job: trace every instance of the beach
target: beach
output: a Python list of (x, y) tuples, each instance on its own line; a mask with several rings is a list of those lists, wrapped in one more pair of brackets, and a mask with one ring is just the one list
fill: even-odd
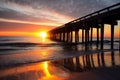
[(114, 45), (114, 49), (110, 49), (110, 41), (106, 41), (103, 50), (99, 49), (99, 46), (96, 46), (95, 40), (94, 43), (89, 45), (87, 49), (80, 43), (76, 45), (77, 44), (67, 44), (65, 43), (52, 41), (48, 39), (44, 42), (42, 42), (39, 38), (31, 37), (2, 37), (0, 41), (1, 41), (0, 46), (0, 80), (119, 80), (120, 78), (119, 76), (120, 72), (120, 58), (119, 45), (117, 41), (116, 41)]
[(120, 80), (120, 0), (0, 0), (0, 80)]
[(56, 64), (52, 62), (47, 62), (47, 61), (45, 62), (35, 63), (23, 65), (9, 68), (1, 70), (0, 71), (0, 80), (120, 80), (120, 75), (119, 77), (120, 71), (120, 66), (106, 67), (93, 68), (84, 70), (82, 71), (72, 71), (66, 68), (61, 65)]

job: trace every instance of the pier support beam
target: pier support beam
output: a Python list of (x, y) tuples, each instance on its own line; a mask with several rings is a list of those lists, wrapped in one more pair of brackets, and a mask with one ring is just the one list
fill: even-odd
[(55, 33), (55, 40), (57, 40), (57, 33)]
[(101, 49), (103, 49), (104, 39), (104, 24), (101, 24)]
[(65, 41), (63, 42), (67, 42), (67, 32), (65, 32)]
[(59, 33), (57, 33), (57, 41), (59, 41)]
[(82, 43), (84, 43), (84, 29), (82, 29)]
[(70, 40), (70, 32), (67, 32), (67, 38), (66, 42), (69, 42)]
[(91, 26), (91, 41), (92, 43), (93, 35), (93, 28)]
[[(103, 49), (104, 43), (104, 24), (102, 23), (100, 27), (101, 27), (101, 49)], [(105, 52), (101, 52), (101, 58), (102, 66), (105, 66), (104, 53)]]
[(70, 41), (72, 44), (73, 38), (73, 32), (71, 30), (70, 34), (71, 36)]
[(78, 43), (79, 41), (79, 30), (75, 30), (75, 43)]
[(67, 34), (66, 41), (67, 43), (69, 39), (69, 32), (65, 33)]
[(88, 40), (89, 36), (89, 29), (86, 29), (85, 32), (85, 46), (86, 50), (89, 42), (89, 38)]
[(87, 47), (87, 30), (85, 30), (85, 47)]
[(59, 42), (60, 40), (60, 33), (57, 34), (58, 40)]
[(90, 42), (89, 35), (89, 29), (88, 31), (87, 38), (88, 36), (87, 40), (88, 38), (88, 44)]
[(114, 51), (112, 51), (111, 54), (111, 60), (113, 67), (115, 64), (115, 60)]
[(65, 42), (65, 32), (63, 32), (63, 42)]
[(62, 33), (58, 33), (60, 34), (60, 41), (62, 41)]
[(113, 25), (117, 25), (117, 24), (116, 20), (115, 22), (111, 22), (111, 49), (114, 49), (114, 28), (115, 26)]
[(114, 47), (114, 24), (111, 24), (111, 49), (115, 48)]
[(97, 28), (97, 49), (99, 45), (99, 28)]
[(63, 40), (63, 33), (61, 31), (61, 43)]
[(105, 61), (104, 56), (104, 52), (101, 52), (101, 58), (102, 66), (105, 66)]
[(58, 40), (58, 34), (56, 32), (56, 40)]

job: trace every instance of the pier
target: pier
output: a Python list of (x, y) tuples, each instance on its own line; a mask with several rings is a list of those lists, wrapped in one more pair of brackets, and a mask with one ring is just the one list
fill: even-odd
[[(104, 35), (105, 31), (104, 33), (105, 24), (107, 24), (111, 25), (110, 29), (112, 30), (110, 30), (111, 36), (111, 49), (112, 49), (115, 47), (113, 46), (114, 42), (114, 29), (116, 24), (117, 26), (117, 21), (120, 20), (120, 3), (118, 3), (114, 5), (108, 7), (95, 12), (82, 17), (74, 20), (63, 25), (53, 29), (49, 31), (50, 37), (52, 40), (68, 43), (73, 43), (73, 36), (75, 37), (74, 43), (78, 44), (80, 42), (79, 37), (80, 36), (79, 33), (80, 29), (81, 31), (81, 37), (82, 35), (81, 40), (82, 40), (81, 43), (85, 44), (85, 46), (88, 46), (88, 44), (92, 43), (93, 39), (93, 28), (96, 29), (96, 33), (97, 37), (96, 36), (97, 42), (96, 40), (97, 47), (99, 43), (100, 47), (100, 49), (103, 49), (104, 43), (104, 37), (105, 39)], [(75, 35), (73, 35), (73, 32), (74, 32)]]

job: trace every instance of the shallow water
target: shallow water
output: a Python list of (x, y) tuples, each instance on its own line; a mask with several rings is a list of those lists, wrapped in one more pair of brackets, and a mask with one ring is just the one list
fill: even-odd
[[(81, 79), (82, 80), (110, 80), (114, 79), (115, 80), (119, 80), (120, 78), (119, 76), (120, 72), (120, 53), (118, 49), (119, 48), (119, 44), (118, 41), (115, 41), (114, 44), (114, 50), (111, 50), (110, 47), (110, 41), (108, 40), (107, 39), (104, 43), (104, 49), (102, 50), (99, 49), (100, 46), (97, 47), (96, 43), (90, 44), (86, 49), (84, 45), (80, 44), (74, 45), (76, 44), (67, 44), (65, 43), (52, 41), (48, 39), (44, 39), (37, 37), (0, 37), (0, 80), (77, 80)], [(112, 74), (112, 78), (111, 76)]]
[(120, 78), (119, 76), (120, 72), (120, 55), (119, 51), (114, 51), (112, 52), (102, 53), (88, 54), (74, 57), (61, 59), (57, 60), (48, 61), (33, 63), (29, 64), (19, 65), (3, 69), (0, 70), (0, 80), (80, 80), (78, 79), (85, 80), (119, 80)]
[[(43, 61), (54, 60), (62, 59), (64, 58), (77, 56), (85, 54), (89, 54), (93, 53), (100, 52), (102, 51), (97, 49), (99, 49), (99, 47), (97, 47), (95, 43), (94, 43), (88, 47), (88, 51), (85, 50), (85, 46), (81, 44), (76, 45), (72, 44), (64, 44), (66, 43), (52, 41), (48, 39), (37, 37), (0, 37), (0, 66), (2, 67), (14, 65), (29, 63), (39, 62)], [(110, 47), (110, 43), (108, 39), (106, 42), (105, 40), (104, 51), (106, 52), (111, 51)], [(117, 49), (119, 48), (119, 43), (117, 42), (113, 42), (116, 44), (114, 44), (114, 48)], [(117, 39), (115, 40), (117, 41)]]

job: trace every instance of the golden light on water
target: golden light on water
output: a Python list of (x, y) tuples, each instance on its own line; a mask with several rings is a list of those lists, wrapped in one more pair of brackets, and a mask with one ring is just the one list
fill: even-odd
[[(44, 62), (43, 63), (43, 67), (42, 68), (44, 69), (42, 69), (45, 75), (46, 76), (44, 76), (40, 79), (38, 80), (66, 80), (64, 78), (60, 77), (59, 77), (55, 74), (58, 74), (58, 68), (57, 70), (54, 66), (54, 69), (52, 65), (51, 65), (46, 61)], [(50, 68), (51, 69), (53, 70), (52, 74), (49, 72), (52, 71), (48, 69)], [(56, 70), (56, 73), (53, 74), (53, 72), (55, 72)], [(48, 68), (48, 66), (49, 66), (49, 67)], [(60, 70), (59, 69), (59, 71), (60, 71)]]
[(44, 64), (44, 70), (46, 77), (50, 77), (51, 76), (48, 69), (48, 63), (46, 62), (44, 62), (43, 66)]

